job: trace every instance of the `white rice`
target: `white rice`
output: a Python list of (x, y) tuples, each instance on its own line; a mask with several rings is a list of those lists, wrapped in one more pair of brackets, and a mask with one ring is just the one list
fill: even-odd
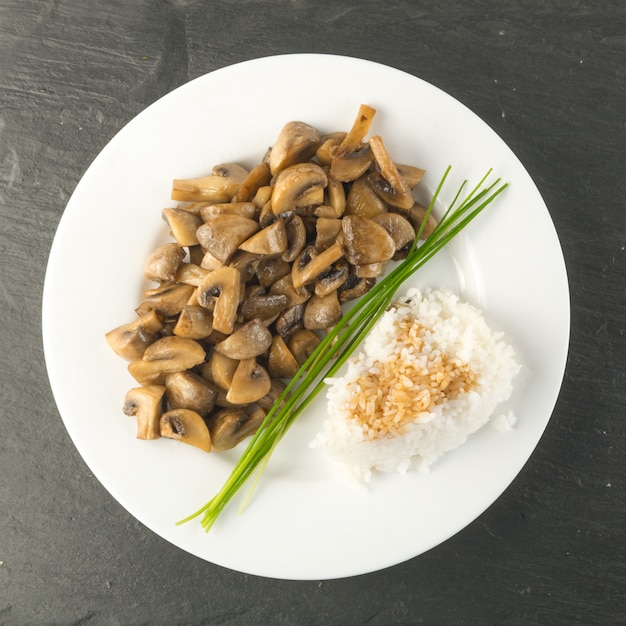
[[(462, 303), (451, 291), (412, 289), (382, 316), (365, 340), (362, 352), (349, 360), (345, 376), (327, 380), (328, 418), (311, 446), (323, 449), (347, 476), (366, 482), (371, 479), (372, 470), (403, 473), (410, 469), (426, 470), (440, 456), (464, 443), (468, 437), (488, 422), (499, 404), (509, 399), (512, 391), (512, 380), (519, 370), (513, 349), (502, 340), (504, 333), (491, 331), (480, 310), (467, 303)], [(497, 430), (510, 430), (516, 417), (509, 413), (494, 419)]]

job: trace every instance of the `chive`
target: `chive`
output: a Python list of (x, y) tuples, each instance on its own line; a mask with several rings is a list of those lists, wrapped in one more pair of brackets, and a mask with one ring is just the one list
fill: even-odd
[[(462, 183), (447, 210), (432, 232), (422, 243), (418, 243), (424, 227), (442, 190), (451, 169), (449, 165), (442, 177), (429, 205), (426, 215), (405, 260), (399, 264), (356, 303), (328, 333), (287, 385), (242, 454), (220, 491), (199, 510), (177, 523), (182, 524), (202, 515), (201, 525), (208, 532), (229, 502), (257, 469), (263, 470), (280, 440), (302, 412), (325, 386), (324, 379), (332, 376), (347, 360), (390, 304), (402, 283), (429, 260), (459, 233), (508, 186), (499, 179), (485, 187), (491, 168), (464, 199), (455, 207), (468, 181)], [(260, 472), (253, 484), (257, 484), (260, 477)]]

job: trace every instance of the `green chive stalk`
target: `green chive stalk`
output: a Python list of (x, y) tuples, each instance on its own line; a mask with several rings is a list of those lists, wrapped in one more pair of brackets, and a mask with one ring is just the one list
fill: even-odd
[(208, 532), (229, 502), (257, 469), (263, 470), (281, 439), (302, 412), (325, 386), (324, 380), (334, 375), (351, 355), (391, 303), (403, 282), (428, 261), (460, 232), (508, 186), (505, 182), (501, 184), (499, 179), (485, 187), (491, 168), (472, 191), (457, 205), (467, 181), (462, 183), (448, 209), (430, 234), (422, 243), (418, 243), (427, 220), (433, 209), (451, 169), (450, 165), (446, 170), (431, 200), (425, 217), (406, 258), (356, 303), (324, 338), (287, 385), (242, 454), (225, 483), (217, 494), (199, 510), (177, 523), (177, 526), (202, 515), (201, 525)]

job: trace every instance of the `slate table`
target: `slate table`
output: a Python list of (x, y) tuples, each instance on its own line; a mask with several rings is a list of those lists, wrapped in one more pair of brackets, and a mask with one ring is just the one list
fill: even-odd
[[(626, 6), (622, 0), (484, 1), (229, 0), (209, 2), (186, 0), (0, 0), (0, 311), (0, 624), (130, 625), (135, 624), (543, 624), (626, 624), (625, 520), (626, 314), (626, 132)], [(217, 68), (255, 57), (292, 52), (326, 52), (366, 58), (405, 70), (445, 90), (483, 118), (519, 156), (541, 191), (560, 237), (569, 274), (572, 318), (570, 352), (562, 391), (545, 435), (522, 472), (499, 500), (459, 534), (422, 556), (383, 571), (341, 580), (302, 582), (271, 580), (230, 571), (192, 557), (155, 536), (121, 508), (91, 474), (71, 442), (55, 406), (45, 369), (41, 335), (42, 286), (50, 246), (65, 204), (89, 163), (124, 124), (156, 99), (189, 80)]]

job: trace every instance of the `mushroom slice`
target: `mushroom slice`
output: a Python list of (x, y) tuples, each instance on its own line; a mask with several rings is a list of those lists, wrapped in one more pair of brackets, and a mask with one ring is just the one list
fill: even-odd
[(402, 164), (396, 164), (397, 169), (401, 175), (406, 181), (410, 188), (412, 189), (418, 185), (422, 180), (425, 173), (425, 170), (414, 166)]
[(290, 273), (291, 271), (291, 265), (286, 261), (281, 258), (262, 258), (256, 268), (255, 272), (260, 285), (263, 287), (269, 287), (277, 280)]
[(198, 245), (198, 240), (196, 234), (197, 229), (202, 223), (202, 219), (190, 212), (179, 208), (167, 208), (162, 210), (162, 216), (164, 220), (168, 225), (171, 233), (179, 246), (189, 246)]
[(330, 168), (330, 175), (342, 182), (350, 182), (357, 179), (368, 171), (373, 161), (373, 155), (369, 143), (355, 151), (347, 152), (338, 150), (332, 161)]
[(328, 183), (326, 191), (328, 196), (328, 205), (334, 209), (335, 213), (332, 217), (341, 217), (345, 211), (346, 205), (346, 193), (342, 182), (329, 175), (328, 178)]
[(309, 288), (304, 285), (297, 288), (294, 287), (293, 282), (292, 275), (288, 274), (275, 282), (270, 288), (270, 294), (275, 295), (282, 295), (286, 297), (287, 301), (286, 307), (291, 307), (305, 302), (311, 297), (311, 292)]
[(288, 244), (281, 257), (284, 261), (289, 263), (293, 262), (300, 253), (306, 244), (307, 234), (305, 225), (301, 216), (297, 215), (293, 215), (290, 219), (287, 220), (285, 225)]
[(265, 396), (269, 391), (271, 387), (271, 379), (266, 369), (258, 363), (255, 358), (247, 358), (240, 361), (232, 379), (230, 387), (226, 395), (227, 402), (239, 405), (252, 403)]
[(372, 278), (358, 278), (355, 274), (351, 273), (346, 281), (338, 290), (338, 294), (339, 302), (342, 304), (360, 297), (366, 293), (376, 284), (376, 280)]
[(159, 333), (163, 326), (161, 320), (154, 310), (150, 310), (137, 318), (132, 322), (120, 326), (106, 333), (105, 337), (109, 345), (118, 356), (128, 361), (132, 361), (143, 358), (142, 357), (146, 348), (157, 339)]
[(211, 452), (211, 438), (208, 427), (201, 415), (195, 411), (183, 408), (176, 408), (165, 413), (161, 416), (160, 423), (160, 432), (161, 436), (177, 440), (196, 447), (207, 452)]
[(144, 268), (144, 275), (146, 279), (156, 281), (174, 281), (176, 273), (186, 254), (184, 250), (176, 243), (168, 243), (159, 247), (151, 253), (146, 262)]
[(209, 270), (193, 263), (183, 263), (178, 269), (174, 280), (178, 283), (184, 283), (189, 285), (198, 286), (207, 275)]
[(342, 221), (342, 228), (344, 239), (345, 254), (348, 262), (354, 265), (364, 265), (386, 261), (392, 258), (396, 248), (394, 240), (384, 228), (371, 219), (354, 215), (348, 215)]
[(238, 365), (238, 360), (232, 359), (226, 356), (213, 351), (208, 361), (201, 366), (201, 372), (203, 377), (210, 381), (218, 387), (223, 390), (229, 389), (231, 384), (234, 373)]
[(229, 203), (206, 204), (200, 211), (200, 216), (204, 222), (215, 216), (225, 214), (236, 215), (250, 219), (254, 219), (256, 217), (258, 210), (256, 206), (250, 202), (233, 202)]
[(311, 162), (292, 165), (280, 171), (276, 177), (271, 198), (272, 211), (277, 215), (313, 204), (321, 192), (323, 201), (323, 191), (327, 184), (327, 176), (320, 166)]
[(314, 330), (321, 330), (329, 328), (336, 324), (342, 318), (342, 313), (340, 304), (338, 300), (337, 292), (335, 291), (323, 296), (313, 295), (306, 305), (304, 313), (304, 325), (305, 329)]
[(342, 245), (337, 242), (318, 254), (317, 254), (313, 246), (307, 246), (295, 261), (292, 267), (292, 278), (294, 289), (313, 282), (323, 271), (329, 268), (332, 264), (344, 256), (344, 250)]
[(217, 394), (217, 389), (209, 382), (200, 376), (190, 371), (169, 373), (165, 380), (165, 388), (169, 405), (173, 408), (184, 408), (193, 410), (203, 416), (207, 415), (213, 410)]
[(215, 451), (222, 451), (234, 448), (238, 444), (247, 437), (255, 433), (262, 422), (265, 418), (265, 414), (262, 415), (258, 412), (250, 413), (241, 407), (228, 407), (215, 412), (209, 419), (209, 429), (211, 436), (212, 446)]
[(283, 293), (266, 293), (265, 288), (257, 285), (247, 292), (240, 309), (241, 314), (245, 320), (251, 320), (255, 318), (266, 323), (265, 320), (274, 320), (289, 304), (289, 297)]
[(349, 273), (349, 267), (347, 261), (344, 259), (340, 259), (327, 270), (321, 274), (319, 276), (315, 283), (314, 291), (317, 296), (322, 297), (336, 291), (344, 284), (348, 277)]
[(259, 212), (264, 206), (270, 202), (273, 187), (269, 185), (265, 185), (267, 186), (260, 187), (251, 201), (255, 206)]
[[(208, 270), (215, 270), (225, 265), (210, 252), (206, 251), (203, 256), (200, 262), (200, 268)], [(202, 249), (201, 245), (200, 247), (201, 251)]]
[(373, 172), (368, 175), (368, 180), (376, 192), (390, 205), (403, 209), (410, 209), (413, 205), (415, 201), (410, 187), (398, 170), (397, 166), (393, 163), (386, 149), (380, 136), (373, 136), (369, 142), (370, 146), (375, 159), (380, 169), (380, 174)]
[(187, 370), (203, 362), (205, 358), (205, 352), (201, 345), (195, 340), (174, 336), (168, 336), (157, 340), (147, 348), (141, 360), (131, 362), (128, 367), (130, 373), (141, 385), (156, 384), (161, 384), (168, 373)]
[(386, 212), (372, 217), (373, 221), (383, 227), (391, 236), (395, 243), (396, 251), (401, 249), (408, 243), (413, 241), (416, 235), (415, 231), (408, 219), (397, 213)]
[(269, 373), (272, 378), (292, 378), (296, 373), (299, 368), (299, 364), (283, 339), (279, 334), (273, 337), (268, 357), (268, 369)]
[(327, 218), (321, 217), (316, 220), (315, 252), (319, 253), (326, 249), (336, 242), (338, 234), (341, 232), (341, 220), (337, 218)]
[(280, 218), (270, 225), (264, 228), (242, 243), (239, 247), (242, 250), (256, 254), (265, 255), (281, 255), (287, 248), (288, 242), (284, 219)]
[(277, 333), (286, 341), (295, 332), (303, 328), (303, 318), (305, 305), (302, 303), (289, 308), (282, 312), (277, 319), (274, 325)]
[(238, 164), (226, 163), (214, 167), (211, 175), (203, 177), (187, 179), (174, 179), (171, 196), (172, 200), (190, 202), (230, 202), (248, 175), (248, 171)]
[[(266, 411), (271, 410), (278, 400), (281, 395), (285, 390), (286, 384), (275, 378), (271, 383), (271, 387), (267, 395), (257, 401), (257, 404)], [(286, 397), (290, 397), (288, 393)]]
[(422, 223), (428, 214), (428, 217), (425, 225), (420, 235), (420, 239), (426, 239), (433, 231), (437, 224), (436, 218), (430, 212), (429, 214), (427, 207), (417, 202), (406, 212), (406, 216), (414, 227), (416, 233), (420, 231)]
[(354, 266), (354, 273), (356, 277), (363, 278), (376, 278), (382, 276), (385, 272), (387, 268), (387, 261), (383, 262), (375, 263)]
[(232, 257), (228, 264), (229, 267), (233, 267), (239, 271), (243, 283), (247, 283), (255, 276), (256, 268), (262, 257), (260, 255), (250, 252), (242, 250), (238, 250)]
[(317, 129), (305, 123), (297, 121), (293, 121), (286, 124), (280, 132), (269, 154), (269, 166), (272, 176), (292, 165), (305, 162), (310, 160), (314, 154), (320, 142), (320, 134)]
[(155, 289), (149, 290), (144, 293), (144, 300), (140, 306), (136, 309), (137, 315), (142, 315), (150, 311), (154, 311), (161, 317), (165, 319), (178, 314), (186, 305), (191, 297), (195, 288), (193, 285), (169, 283), (163, 284)]
[(271, 180), (271, 174), (269, 165), (264, 162), (252, 168), (240, 187), (233, 199), (234, 202), (250, 202), (255, 196), (260, 188), (269, 185)]
[(206, 308), (210, 308), (213, 303), (213, 298), (217, 297), (213, 309), (213, 328), (220, 332), (228, 334), (232, 333), (237, 315), (237, 311), (241, 297), (241, 274), (236, 268), (224, 266), (209, 273), (198, 287), (198, 303)]
[(347, 135), (346, 132), (341, 131), (322, 136), (320, 145), (316, 151), (315, 156), (319, 163), (323, 166), (330, 166), (330, 165), (338, 147)]
[(301, 366), (312, 353), (321, 341), (321, 337), (315, 332), (309, 329), (301, 329), (294, 332), (287, 342), (288, 347), (300, 366)]
[(375, 109), (365, 104), (361, 104), (359, 110), (351, 128), (339, 147), (339, 151), (343, 151), (347, 152), (356, 150), (363, 144), (366, 136), (369, 131), (372, 122), (376, 113)]
[(254, 220), (237, 215), (221, 214), (208, 219), (197, 231), (198, 240), (204, 249), (210, 252), (216, 259), (226, 264), (241, 244), (259, 230), (259, 224)]
[(270, 347), (272, 339), (272, 335), (265, 325), (259, 319), (255, 319), (245, 324), (221, 342), (215, 345), (215, 351), (230, 358), (239, 360), (252, 358), (262, 354)]
[(173, 329), (173, 334), (177, 336), (192, 339), (203, 339), (209, 336), (213, 330), (211, 313), (204, 307), (193, 305), (188, 305), (182, 309)]
[(160, 428), (159, 424), (162, 414), (163, 404), (163, 400), (166, 389), (163, 385), (149, 385), (132, 389), (126, 394), (123, 407), (123, 412), (127, 415), (137, 417), (137, 438), (147, 440), (156, 439), (160, 437)]
[(368, 181), (367, 176), (362, 176), (353, 182), (347, 197), (345, 215), (359, 215), (363, 217), (371, 217), (387, 211), (387, 204), (374, 190)]

